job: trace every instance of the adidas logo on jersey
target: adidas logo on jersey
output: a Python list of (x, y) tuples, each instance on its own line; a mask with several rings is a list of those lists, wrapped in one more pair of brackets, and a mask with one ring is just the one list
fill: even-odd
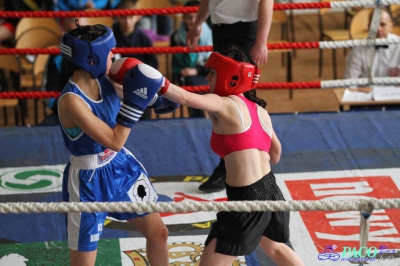
[(147, 93), (147, 87), (143, 87), (145, 88), (141, 88), (133, 91), (133, 93), (145, 99), (147, 99), (148, 98)]

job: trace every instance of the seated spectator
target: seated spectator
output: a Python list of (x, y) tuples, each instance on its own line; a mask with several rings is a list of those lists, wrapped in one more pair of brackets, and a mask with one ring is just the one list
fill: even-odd
[(169, 41), (170, 35), (172, 34), (173, 30), (173, 23), (172, 18), (166, 15), (153, 15), (151, 16), (142, 16), (139, 22), (138, 23), (140, 26), (142, 31), (147, 35), (148, 35), (152, 42), (161, 41)]
[(10, 44), (8, 43), (13, 42), (13, 41), (15, 37), (15, 25), (10, 22), (3, 19), (0, 22), (0, 45), (3, 46), (10, 46)]
[[(207, 69), (204, 67), (205, 63), (211, 52), (201, 52), (199, 53), (179, 53), (173, 54), (172, 61), (172, 66), (173, 82), (181, 85), (192, 86), (207, 85), (206, 77), (208, 73)], [(177, 31), (175, 31), (171, 37), (171, 46), (186, 46), (186, 36), (196, 18), (197, 13), (190, 13), (188, 14), (183, 14), (183, 19)], [(203, 23), (202, 28), (202, 32), (199, 39), (199, 46), (208, 46), (213, 45), (212, 38), (212, 33), (207, 23)], [(188, 108), (190, 117), (204, 117), (204, 112), (198, 109)], [(185, 6), (198, 6), (201, 1), (194, 0), (186, 2)]]
[[(153, 44), (149, 38), (141, 29), (136, 23), (140, 20), (140, 16), (126, 16), (116, 17), (116, 21), (113, 25), (113, 30), (115, 38), (117, 43), (116, 47), (153, 47)], [(133, 57), (157, 69), (158, 67), (158, 60), (156, 54), (125, 54), (121, 57)], [(135, 9), (137, 0), (121, 0), (115, 9)], [(121, 56), (115, 55), (115, 59), (117, 59)]]
[[(42, 91), (57, 91), (61, 92), (65, 85), (68, 81), (72, 74), (68, 69), (61, 54), (56, 55), (51, 55), (48, 61), (45, 73), (43, 74)], [(41, 126), (59, 125), (57, 102), (57, 98), (51, 98), (46, 100), (45, 101), (45, 106), (47, 115), (44, 120), (44, 121), (39, 124)], [(78, 20), (80, 25), (84, 25), (87, 24), (85, 18), (63, 18), (60, 23), (63, 34), (68, 32), (76, 28), (76, 20)]]
[[(20, 0), (14, 0), (12, 1), (4, 1), (4, 11), (32, 11), (49, 10), (53, 10), (54, 6), (53, 0), (39, 0), (29, 1), (29, 6), (26, 1)], [(15, 30), (20, 18), (8, 18), (0, 20), (0, 45), (10, 47), (14, 45)]]
[[(18, 0), (7, 1), (3, 1), (3, 5), (4, 11), (33, 11), (48, 10), (52, 10), (54, 6), (53, 0), (35, 0), (29, 1), (28, 5), (28, 1)], [(6, 18), (0, 20), (0, 45), (6, 47), (15, 47), (15, 30), (21, 18)], [(7, 83), (4, 77), (4, 71), (0, 69), (0, 77), (1, 83), (0, 85), (2, 90), (8, 90)], [(19, 74), (12, 72), (10, 73), (13, 85), (15, 86), (19, 83)], [(33, 57), (29, 55), (26, 55), (27, 60), (28, 59)]]
[[(116, 17), (116, 21), (113, 25), (113, 30), (117, 45), (115, 47), (153, 47), (153, 44), (149, 37), (141, 30), (137, 23), (141, 17), (134, 15), (132, 16), (124, 16)], [(158, 69), (158, 60), (156, 54), (123, 54), (122, 56), (117, 54), (113, 56), (116, 60), (121, 57), (133, 57), (154, 68)], [(115, 9), (135, 9), (136, 7), (137, 0), (121, 0)], [(151, 119), (151, 109), (147, 108), (141, 119)]]
[[(400, 67), (400, 44), (390, 44), (382, 47), (372, 47), (364, 46), (354, 47), (348, 55), (346, 59), (345, 71), (344, 78), (347, 79), (363, 78), (368, 77), (386, 77), (390, 76), (389, 69), (393, 67)], [(391, 33), (393, 26), (393, 22), (390, 13), (387, 9), (383, 9), (381, 15), (376, 38), (400, 39), (400, 37)], [(372, 58), (370, 56), (371, 49), (374, 49), (374, 54)], [(370, 21), (373, 19), (371, 14)]]
[[(169, 42), (170, 35), (171, 35), (174, 29), (172, 16), (170, 15), (152, 14), (154, 15), (143, 15), (138, 22), (140, 26), (142, 31), (147, 34), (153, 43), (158, 41), (165, 42)], [(156, 8), (161, 6), (165, 7), (169, 7), (168, 3), (165, 3), (165, 1), (150, 1), (140, 0), (135, 7), (139, 9)]]

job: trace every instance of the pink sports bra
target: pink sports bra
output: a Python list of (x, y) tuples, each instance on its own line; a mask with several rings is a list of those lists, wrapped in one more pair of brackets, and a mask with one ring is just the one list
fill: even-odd
[(257, 104), (240, 95), (234, 95), (241, 99), (246, 105), (250, 112), (251, 120), (249, 127), (245, 128), (241, 112), (235, 101), (231, 100), (235, 105), (240, 115), (243, 129), (243, 131), (239, 133), (233, 134), (218, 134), (213, 129), (210, 141), (210, 145), (212, 150), (218, 155), (222, 158), (233, 152), (238, 151), (249, 149), (257, 149), (268, 153), (270, 149), (271, 143), (272, 130), (269, 128), (260, 120), (257, 109)]

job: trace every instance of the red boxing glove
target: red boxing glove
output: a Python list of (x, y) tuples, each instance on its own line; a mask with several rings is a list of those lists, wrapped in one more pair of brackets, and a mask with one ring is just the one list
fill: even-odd
[(115, 82), (121, 85), (123, 84), (123, 81), (125, 73), (130, 69), (134, 67), (139, 64), (144, 63), (139, 60), (134, 58), (128, 57), (123, 57), (113, 62), (109, 73), (110, 78)]

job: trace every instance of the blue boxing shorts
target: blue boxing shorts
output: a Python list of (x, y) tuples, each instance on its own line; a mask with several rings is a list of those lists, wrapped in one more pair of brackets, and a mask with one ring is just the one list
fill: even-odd
[[(71, 156), (70, 160), (65, 169), (63, 179), (63, 200), (67, 202), (157, 202), (158, 196), (148, 177), (146, 170), (142, 165), (127, 149), (123, 148), (118, 152), (107, 150), (99, 154), (80, 156)], [(87, 252), (96, 250), (103, 228), (104, 222), (107, 216), (113, 217), (118, 220), (128, 220), (147, 215), (147, 213), (110, 213), (106, 212), (84, 213), (70, 212), (67, 216), (67, 222), (68, 244), (70, 249)]]
[[(263, 235), (274, 241), (284, 243), (288, 241), (290, 232), (289, 226), (290, 212), (283, 211), (273, 212), (269, 211), (259, 212), (228, 212), (222, 211), (217, 213), (217, 221), (213, 223), (212, 227), (205, 243), (206, 247), (212, 239), (217, 238), (216, 248), (215, 252), (227, 255), (235, 256), (251, 254), (256, 248), (260, 241)], [(239, 187), (233, 187), (226, 184), (226, 189), (228, 201), (263, 200), (273, 200), (271, 201), (285, 200), (280, 189), (276, 183), (275, 177), (271, 171), (262, 178), (254, 183), (247, 186)]]

